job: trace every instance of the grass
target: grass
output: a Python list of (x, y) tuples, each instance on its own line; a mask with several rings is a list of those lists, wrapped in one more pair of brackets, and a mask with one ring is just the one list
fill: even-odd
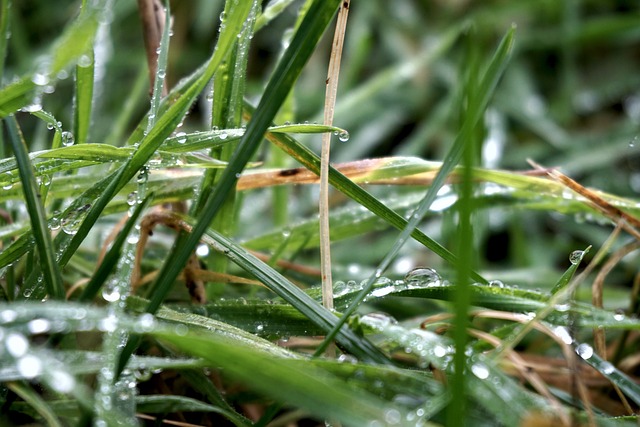
[[(134, 2), (79, 1), (57, 6), (0, 0), (0, 184), (0, 425), (228, 425), (243, 426), (318, 425), (373, 426), (460, 425), (637, 425), (640, 396), (638, 377), (638, 166), (638, 7), (612, 1), (520, 2), (351, 2), (333, 125), (321, 125), (331, 36), (340, 0), (173, 2), (158, 27), (159, 50), (145, 48)], [(321, 134), (333, 136), (329, 207), (334, 311), (322, 306), (318, 209)], [(149, 77), (145, 56), (157, 65)]]

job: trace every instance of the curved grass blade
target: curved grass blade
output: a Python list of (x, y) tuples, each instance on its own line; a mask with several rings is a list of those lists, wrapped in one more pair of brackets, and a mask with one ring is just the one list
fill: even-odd
[(34, 239), (38, 252), (48, 294), (55, 299), (64, 299), (64, 290), (61, 273), (55, 258), (55, 251), (48, 226), (45, 212), (40, 197), (32, 165), (29, 159), (28, 150), (22, 136), (16, 119), (12, 116), (7, 121), (9, 136), (19, 170), (27, 211), (29, 215)]
[[(309, 361), (285, 359), (265, 354), (251, 347), (241, 346), (231, 343), (219, 336), (204, 336), (193, 331), (184, 336), (180, 336), (174, 333), (162, 332), (152, 333), (156, 338), (176, 346), (183, 352), (201, 357), (217, 366), (223, 367), (226, 373), (241, 381), (250, 387), (278, 400), (302, 407), (321, 418), (337, 419), (348, 425), (372, 425), (369, 423), (384, 420), (391, 410), (400, 417), (401, 413), (399, 408), (386, 402), (363, 390), (350, 385), (344, 381), (329, 373), (311, 365)], [(247, 369), (248, 366), (260, 366), (260, 369)]]
[(47, 423), (47, 425), (54, 427), (63, 427), (64, 425), (58, 418), (55, 413), (46, 400), (32, 389), (31, 387), (24, 383), (19, 383), (9, 383), (8, 388), (19, 396), (33, 408)]

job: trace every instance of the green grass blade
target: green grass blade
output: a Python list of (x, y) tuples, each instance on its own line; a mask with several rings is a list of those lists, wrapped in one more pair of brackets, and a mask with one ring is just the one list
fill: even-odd
[[(400, 415), (399, 409), (360, 389), (352, 386), (305, 361), (287, 360), (262, 353), (251, 347), (235, 345), (226, 341), (220, 336), (205, 336), (192, 332), (182, 337), (174, 333), (158, 332), (154, 336), (177, 347), (184, 352), (201, 357), (217, 366), (223, 366), (226, 373), (238, 379), (248, 386), (276, 399), (302, 407), (319, 417), (339, 420), (348, 425), (369, 425), (377, 420), (384, 420), (391, 410)], [(246, 369), (247, 366), (261, 366), (260, 370)]]
[(122, 249), (126, 241), (129, 234), (143, 211), (154, 197), (152, 192), (141, 203), (137, 205), (135, 210), (129, 218), (106, 254), (100, 265), (91, 278), (78, 300), (81, 302), (91, 301), (95, 296), (108, 277), (112, 270), (117, 264), (122, 253)]
[[(276, 271), (228, 239), (209, 228), (204, 237), (206, 242), (214, 247), (222, 247), (222, 252), (234, 262), (253, 275), (279, 296), (302, 313), (312, 322), (317, 325), (325, 331), (335, 328), (338, 323), (338, 318), (312, 298)], [(380, 351), (367, 340), (347, 328), (341, 328), (337, 336), (338, 342), (358, 358), (378, 363), (389, 364), (390, 362)]]
[(11, 7), (11, 0), (2, 0), (0, 3), (0, 79), (4, 78), (4, 72), (5, 60), (7, 52), (7, 46), (10, 35), (8, 32), (9, 30), (9, 14)]
[(158, 279), (154, 284), (153, 298), (148, 311), (154, 312), (159, 306), (193, 250), (213, 219), (229, 193), (236, 184), (237, 178), (257, 149), (267, 129), (282, 103), (286, 98), (307, 60), (312, 54), (317, 43), (335, 12), (339, 1), (332, 0), (327, 2), (315, 1), (305, 19), (306, 24), (299, 29), (278, 65), (269, 82), (254, 116), (247, 126), (247, 130), (214, 191), (205, 204), (198, 222), (184, 242), (175, 248), (164, 264)]
[(90, 48), (80, 59), (75, 69), (76, 74), (75, 85), (74, 125), (75, 144), (83, 144), (87, 142), (90, 127), (93, 102), (95, 63), (95, 57), (93, 48)]
[(10, 383), (8, 388), (22, 398), (26, 402), (46, 421), (47, 425), (54, 427), (63, 427), (64, 425), (58, 418), (46, 400), (44, 400), (42, 396), (25, 383)]
[[(357, 308), (372, 288), (377, 278), (381, 276), (391, 263), (400, 249), (407, 241), (422, 219), (437, 196), (438, 191), (444, 183), (446, 178), (460, 160), (468, 137), (482, 116), (510, 57), (513, 45), (514, 31), (513, 27), (502, 40), (496, 52), (491, 60), (478, 88), (480, 97), (473, 105), (467, 116), (463, 125), (463, 129), (454, 142), (442, 165), (424, 198), (400, 234), (391, 250), (387, 254), (367, 283), (356, 302), (350, 306), (336, 328), (326, 338), (324, 343), (317, 351), (323, 351), (333, 338), (338, 329)], [(469, 269), (469, 277), (477, 281), (479, 276)]]
[(23, 139), (15, 117), (10, 117), (7, 122), (11, 143), (18, 165), (25, 201), (30, 219), (32, 231), (38, 252), (48, 294), (55, 299), (64, 299), (64, 289), (61, 274), (55, 258), (55, 251), (47, 223), (46, 213), (41, 201), (32, 165), (29, 159), (27, 147)]
[(555, 294), (566, 287), (572, 279), (580, 264), (585, 255), (590, 251), (590, 246), (583, 251), (574, 251), (570, 256), (570, 260), (571, 266), (566, 270), (558, 281), (551, 290), (551, 294)]
[(160, 105), (165, 84), (166, 72), (167, 68), (171, 26), (171, 19), (170, 2), (165, 0), (165, 21), (163, 27), (163, 31), (160, 42), (155, 77), (153, 82), (152, 91), (151, 104), (148, 116), (147, 129), (147, 133), (151, 130), (155, 124), (159, 113)]

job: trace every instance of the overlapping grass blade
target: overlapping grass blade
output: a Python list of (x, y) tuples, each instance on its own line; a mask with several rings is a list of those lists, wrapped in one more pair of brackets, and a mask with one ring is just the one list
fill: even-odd
[[(349, 384), (330, 374), (312, 366), (307, 362), (284, 359), (265, 354), (251, 347), (233, 345), (219, 336), (213, 337), (191, 332), (184, 336), (159, 332), (153, 335), (159, 339), (175, 346), (185, 353), (201, 357), (217, 366), (224, 367), (226, 373), (241, 381), (252, 388), (278, 400), (304, 408), (322, 419), (326, 418), (339, 420), (348, 425), (365, 425), (376, 420), (382, 420), (392, 412), (394, 418), (404, 419), (401, 409)], [(248, 370), (246, 366), (262, 366), (257, 370)]]
[(64, 290), (61, 273), (55, 258), (55, 250), (47, 223), (46, 214), (40, 196), (32, 165), (28, 156), (28, 151), (15, 117), (11, 116), (6, 120), (11, 143), (19, 169), (25, 201), (31, 224), (31, 228), (36, 245), (47, 291), (50, 296), (55, 299), (64, 299)]
[(236, 184), (237, 178), (257, 149), (267, 129), (280, 106), (286, 98), (307, 60), (311, 55), (318, 41), (336, 10), (339, 2), (332, 0), (327, 2), (315, 1), (308, 12), (303, 25), (299, 28), (268, 83), (256, 112), (248, 124), (246, 132), (229, 162), (215, 189), (204, 205), (197, 223), (188, 237), (179, 242), (165, 262), (154, 287), (153, 297), (148, 310), (153, 313), (159, 306), (193, 250), (217, 213), (229, 193)]

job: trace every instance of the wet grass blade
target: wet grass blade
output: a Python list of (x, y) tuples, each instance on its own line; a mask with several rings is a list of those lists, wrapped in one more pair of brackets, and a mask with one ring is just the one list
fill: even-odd
[(22, 136), (15, 117), (11, 116), (6, 122), (11, 143), (19, 169), (25, 201), (30, 220), (32, 232), (40, 259), (40, 264), (42, 268), (47, 293), (54, 299), (64, 299), (64, 290), (61, 273), (55, 258), (55, 250), (47, 223), (46, 214), (40, 198), (38, 187), (32, 165), (29, 159), (28, 150)]
[(155, 195), (151, 192), (141, 203), (137, 205), (135, 211), (129, 218), (106, 254), (100, 265), (91, 278), (78, 300), (81, 302), (91, 301), (95, 296), (118, 262), (122, 253), (122, 249), (126, 241), (129, 234), (143, 211), (148, 205)]
[(153, 313), (160, 305), (188, 258), (229, 194), (237, 182), (237, 177), (258, 148), (265, 132), (271, 123), (280, 106), (284, 101), (306, 62), (313, 52), (317, 43), (335, 12), (339, 1), (332, 0), (327, 2), (315, 1), (305, 19), (305, 24), (300, 26), (269, 82), (254, 116), (248, 124), (247, 129), (238, 147), (235, 151), (217, 186), (205, 204), (197, 223), (188, 237), (177, 245), (165, 262), (158, 279), (154, 284), (153, 298), (148, 309)]

